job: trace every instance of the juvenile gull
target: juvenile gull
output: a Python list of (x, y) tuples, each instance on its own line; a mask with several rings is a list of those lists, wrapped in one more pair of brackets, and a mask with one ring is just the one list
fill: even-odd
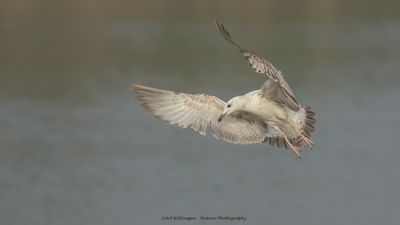
[(133, 85), (132, 89), (136, 94), (137, 100), (153, 115), (163, 121), (181, 128), (191, 128), (205, 136), (210, 129), (215, 138), (236, 144), (268, 143), (282, 148), (291, 149), (296, 156), (300, 157), (300, 151), (304, 148), (312, 148), (314, 144), (311, 138), (311, 133), (314, 132), (315, 114), (310, 107), (302, 107), (294, 95), (291, 89), (284, 79), (282, 73), (264, 58), (259, 56), (254, 52), (241, 47), (233, 41), (230, 34), (221, 23), (215, 21), (216, 27), (225, 39), (238, 48), (251, 65), (255, 72), (266, 75), (266, 80), (260, 89), (253, 91), (241, 96), (237, 96), (225, 103), (217, 97), (201, 94), (178, 93), (171, 91), (138, 85)]

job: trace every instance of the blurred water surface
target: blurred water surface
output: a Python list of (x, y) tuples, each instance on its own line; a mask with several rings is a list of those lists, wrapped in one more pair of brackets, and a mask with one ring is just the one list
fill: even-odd
[[(43, 18), (57, 18), (55, 13), (36, 17), (31, 21), (29, 15), (8, 13), (0, 25), (0, 115), (2, 119), (0, 129), (0, 224), (163, 224), (171, 222), (161, 220), (161, 216), (247, 216), (246, 224), (396, 224), (400, 221), (399, 164), (400, 154), (398, 143), (400, 84), (399, 69), (400, 47), (400, 27), (391, 5), (381, 6), (377, 13), (372, 4), (365, 4), (365, 12), (353, 6), (356, 16), (351, 16), (351, 8), (329, 6), (306, 10), (293, 16), (294, 8), (285, 13), (278, 5), (276, 14), (273, 9), (271, 19), (260, 20), (262, 14), (242, 20), (246, 12), (236, 18), (233, 14), (237, 8), (224, 10), (222, 20), (239, 43), (267, 57), (282, 71), (301, 103), (312, 107), (317, 112), (317, 130), (314, 136), (316, 145), (314, 150), (302, 152), (303, 158), (297, 161), (290, 152), (263, 144), (242, 146), (225, 143), (209, 136), (203, 137), (190, 130), (180, 130), (164, 124), (149, 115), (131, 98), (130, 85), (136, 83), (178, 91), (211, 94), (224, 100), (260, 88), (264, 78), (252, 72), (237, 51), (223, 41), (214, 28), (213, 18), (220, 18), (217, 9), (208, 14), (207, 7), (193, 6), (197, 13), (185, 20), (188, 15), (182, 8), (160, 6), (151, 14), (135, 14), (132, 19), (110, 20), (93, 17), (86, 23), (45, 23)], [(16, 6), (7, 0), (8, 10)], [(194, 221), (190, 224), (204, 224), (204, 221)], [(323, 9), (333, 13), (325, 15)], [(144, 4), (151, 13), (151, 6)]]

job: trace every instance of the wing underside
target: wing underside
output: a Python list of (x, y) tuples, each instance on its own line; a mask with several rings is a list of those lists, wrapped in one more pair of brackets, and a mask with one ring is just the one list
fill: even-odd
[(233, 116), (227, 115), (222, 122), (218, 122), (218, 117), (222, 114), (225, 103), (217, 97), (201, 94), (195, 94), (177, 93), (170, 91), (137, 85), (133, 85), (132, 90), (136, 93), (136, 97), (143, 106), (152, 114), (156, 117), (165, 122), (180, 128), (190, 128), (205, 136), (210, 129), (216, 138), (235, 144), (241, 144), (262, 143), (266, 135), (266, 129), (258, 124), (245, 119)]

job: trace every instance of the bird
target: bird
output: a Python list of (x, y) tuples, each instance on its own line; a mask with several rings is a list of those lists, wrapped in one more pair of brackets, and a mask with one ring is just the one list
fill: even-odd
[(260, 88), (243, 95), (234, 97), (226, 102), (214, 96), (202, 94), (183, 93), (135, 84), (131, 88), (140, 104), (149, 112), (157, 118), (167, 123), (180, 128), (190, 128), (205, 136), (210, 130), (215, 138), (234, 144), (244, 144), (267, 143), (279, 148), (290, 149), (298, 159), (302, 149), (307, 148), (312, 149), (314, 145), (311, 135), (315, 130), (315, 113), (309, 106), (304, 107), (299, 103), (292, 90), (284, 79), (282, 72), (274, 67), (266, 58), (258, 55), (253, 51), (245, 49), (236, 43), (222, 23), (215, 21), (216, 28), (225, 40), (238, 49), (256, 73), (264, 75), (266, 79)]

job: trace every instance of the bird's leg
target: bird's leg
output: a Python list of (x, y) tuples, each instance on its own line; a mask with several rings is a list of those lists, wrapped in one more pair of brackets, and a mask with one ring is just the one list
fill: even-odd
[(275, 129), (280, 132), (288, 146), (296, 156), (296, 158), (301, 158), (300, 155), (300, 149), (292, 144), (289, 140), (286, 135), (280, 128), (276, 126), (271, 126)]
[(302, 134), (299, 135), (302, 137), (303, 141), (308, 148), (312, 148), (314, 144), (312, 140), (311, 139), (307, 137)]
[(296, 156), (298, 158), (300, 158), (300, 153), (299, 148), (294, 146), (295, 145), (292, 145), (288, 138), (287, 138), (285, 134), (283, 134), (284, 138), (287, 143), (289, 147)]

